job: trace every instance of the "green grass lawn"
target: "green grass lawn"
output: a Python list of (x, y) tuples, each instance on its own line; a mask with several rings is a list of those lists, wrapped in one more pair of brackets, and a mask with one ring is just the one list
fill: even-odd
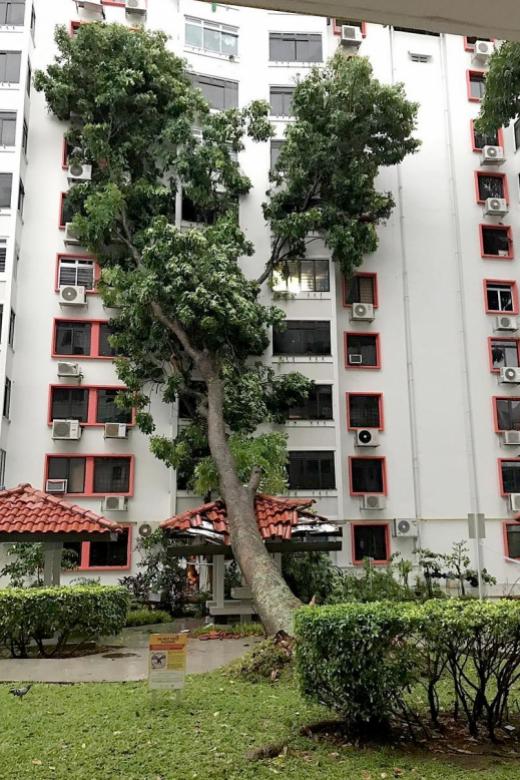
[[(465, 757), (425, 756), (389, 749), (359, 749), (352, 746), (316, 741), (297, 735), (303, 724), (331, 716), (326, 711), (303, 701), (292, 683), (254, 684), (232, 680), (222, 672), (190, 677), (180, 704), (171, 695), (162, 692), (153, 697), (143, 683), (60, 685), (35, 685), (24, 700), (19, 701), (8, 695), (9, 686), (0, 684), (0, 780), (24, 780), (28, 778), (75, 780), (254, 780), (276, 776), (313, 780), (390, 780), (395, 777), (413, 780), (517, 780), (519, 774), (518, 761), (490, 757), (483, 765), (464, 768)], [(252, 761), (245, 756), (250, 749), (275, 742), (288, 740), (287, 754), (263, 761)]]

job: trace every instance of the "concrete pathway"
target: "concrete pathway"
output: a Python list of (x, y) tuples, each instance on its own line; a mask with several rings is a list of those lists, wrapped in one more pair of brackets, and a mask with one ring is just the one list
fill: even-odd
[[(125, 632), (114, 647), (102, 654), (66, 659), (0, 659), (0, 682), (14, 682), (24, 681), (58, 683), (100, 682), (118, 682), (143, 680), (147, 678), (148, 670), (147, 646), (148, 634), (144, 632)], [(241, 657), (259, 641), (257, 637), (250, 637), (245, 639), (231, 639), (204, 641), (197, 639), (190, 639), (188, 643), (187, 670), (188, 675), (212, 671)]]

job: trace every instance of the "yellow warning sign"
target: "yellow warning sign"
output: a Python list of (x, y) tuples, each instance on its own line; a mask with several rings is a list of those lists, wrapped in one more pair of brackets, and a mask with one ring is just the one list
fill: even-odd
[(184, 687), (186, 668), (187, 642), (187, 633), (179, 634), (151, 634), (149, 640), (149, 670), (148, 679), (150, 688), (179, 690)]

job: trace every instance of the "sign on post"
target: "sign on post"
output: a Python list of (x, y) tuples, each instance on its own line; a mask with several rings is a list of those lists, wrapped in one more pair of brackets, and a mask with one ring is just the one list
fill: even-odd
[(150, 689), (173, 690), (179, 690), (183, 688), (185, 683), (187, 647), (187, 634), (182, 633), (178, 634), (151, 634), (149, 640), (149, 653), (148, 680)]
[(486, 535), (485, 526), (485, 518), (484, 514), (478, 513), (480, 514), (468, 514), (468, 523), (469, 539), (485, 539)]

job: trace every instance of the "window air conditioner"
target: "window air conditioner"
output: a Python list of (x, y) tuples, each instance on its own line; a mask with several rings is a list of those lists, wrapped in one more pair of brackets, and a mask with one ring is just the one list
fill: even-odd
[(509, 210), (507, 202), (504, 198), (487, 198), (485, 202), (484, 214), (487, 216), (492, 216), (501, 217), (506, 215)]
[(78, 363), (64, 362), (58, 362), (57, 367), (57, 373), (58, 377), (69, 378), (81, 378), (80, 368)]
[(81, 427), (79, 421), (75, 420), (53, 420), (52, 425), (52, 438), (56, 440), (79, 440), (81, 436)]
[(154, 531), (154, 526), (150, 523), (141, 523), (138, 528), (138, 533), (140, 537), (145, 539), (150, 537)]
[(381, 495), (375, 495), (367, 494), (362, 496), (361, 509), (366, 510), (381, 510), (385, 508), (386, 504), (386, 500), (385, 496)]
[(493, 53), (495, 48), (494, 43), (490, 41), (478, 40), (475, 43), (473, 59), (476, 62), (482, 64), (486, 64)]
[(349, 354), (348, 357), (348, 361), (350, 365), (362, 365), (363, 361), (362, 355), (360, 354)]
[(47, 479), (46, 482), (45, 492), (52, 494), (65, 494), (67, 491), (67, 479)]
[(361, 31), (357, 26), (351, 25), (342, 25), (341, 32), (341, 42), (343, 46), (349, 47), (357, 49), (359, 48), (362, 42), (362, 35)]
[(67, 285), (59, 287), (59, 301), (61, 305), (72, 306), (82, 306), (86, 304), (86, 288), (83, 286), (77, 286)]
[(399, 538), (405, 537), (406, 538), (417, 538), (418, 535), (417, 530), (417, 521), (412, 519), (402, 519), (394, 518), (394, 537)]
[(146, 13), (146, 0), (126, 0), (126, 11), (128, 14), (145, 15)]
[(501, 367), (500, 370), (500, 382), (503, 383), (520, 384), (520, 368), (516, 367)]
[(516, 430), (512, 430), (508, 431), (503, 431), (502, 436), (502, 441), (504, 445), (520, 446), (520, 431)]
[(102, 511), (127, 511), (127, 497), (123, 496), (115, 495), (104, 496), (102, 503)]
[(72, 223), (66, 223), (65, 228), (64, 243), (68, 245), (73, 245), (78, 246), (80, 245), (80, 241), (77, 235), (76, 231), (72, 225)]
[(482, 166), (499, 165), (504, 164), (505, 160), (504, 150), (501, 146), (491, 145), (485, 145), (482, 149), (481, 159), (480, 162)]
[(70, 183), (79, 182), (83, 182), (90, 181), (92, 172), (92, 166), (87, 164), (79, 163), (74, 163), (70, 165), (69, 164), (67, 176)]
[(507, 315), (501, 315), (495, 317), (494, 326), (494, 331), (518, 331), (518, 319), (515, 317)]
[(509, 494), (509, 499), (510, 507), (513, 512), (519, 512), (520, 510), (520, 493), (513, 493)]
[(351, 321), (366, 321), (370, 322), (374, 320), (374, 308), (373, 304), (365, 303), (357, 302), (359, 303), (353, 303), (351, 308), (350, 317)]
[(374, 429), (361, 429), (356, 431), (355, 438), (355, 443), (357, 447), (374, 447), (379, 446), (379, 432)]
[(127, 425), (119, 423), (105, 423), (104, 430), (104, 438), (110, 438), (123, 439), (127, 438)]

